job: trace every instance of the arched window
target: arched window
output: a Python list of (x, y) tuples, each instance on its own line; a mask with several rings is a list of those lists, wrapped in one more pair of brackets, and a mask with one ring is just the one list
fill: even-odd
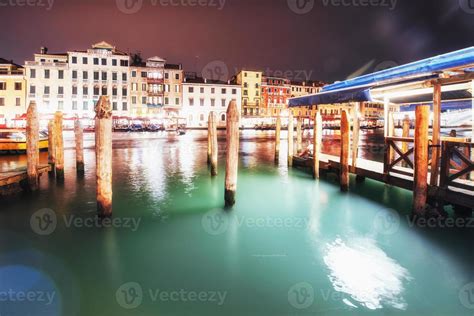
[(226, 119), (226, 114), (221, 114), (221, 121), (225, 121)]

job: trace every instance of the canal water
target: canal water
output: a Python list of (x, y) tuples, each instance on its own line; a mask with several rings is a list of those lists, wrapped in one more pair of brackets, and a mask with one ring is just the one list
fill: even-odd
[[(293, 315), (473, 315), (474, 302), (473, 227), (466, 223), (452, 227), (414, 227), (407, 218), (411, 204), (411, 193), (369, 180), (357, 185), (352, 177), (349, 194), (341, 194), (335, 177), (329, 175), (315, 182), (307, 172), (286, 167), (286, 142), (282, 140), (282, 152), (279, 164), (274, 165), (272, 132), (246, 131), (242, 133), (237, 203), (232, 210), (223, 210), (223, 199), (225, 134), (220, 134), (219, 176), (211, 180), (206, 162), (207, 133), (193, 130), (183, 137), (172, 134), (115, 134), (113, 156), (114, 221), (100, 223), (95, 220), (95, 187), (93, 135), (87, 134), (85, 156), (86, 170), (85, 179), (75, 179), (73, 141), (66, 140), (66, 177), (64, 183), (58, 184), (43, 175), (39, 193), (18, 196), (1, 202), (0, 211), (0, 315)], [(365, 135), (363, 156), (381, 159), (383, 152), (380, 146), (373, 146), (380, 135)], [(0, 170), (12, 169), (25, 165), (24, 156), (1, 156)], [(337, 136), (325, 140), (324, 151), (338, 153)]]

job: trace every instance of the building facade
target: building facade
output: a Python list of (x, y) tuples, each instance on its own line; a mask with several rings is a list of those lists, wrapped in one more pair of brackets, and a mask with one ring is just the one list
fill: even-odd
[(288, 108), (288, 100), (290, 96), (290, 80), (284, 78), (270, 77), (264, 76), (262, 80), (262, 105), (260, 115), (267, 116), (277, 116), (286, 109)]
[(262, 101), (261, 90), (263, 73), (262, 71), (258, 71), (242, 70), (236, 75), (235, 80), (237, 84), (241, 86), (242, 94), (242, 116), (259, 116), (261, 108)]
[(0, 126), (5, 126), (14, 118), (19, 117), (25, 113), (26, 113), (26, 83), (24, 73), (24, 68), (10, 61), (0, 58)]
[[(290, 85), (291, 89), (291, 98), (303, 96), (313, 94), (320, 92), (325, 83), (318, 81), (306, 81), (300, 82), (296, 81), (292, 81)], [(317, 104), (312, 106), (300, 107), (295, 107), (291, 109), (292, 113), (295, 117), (314, 117), (318, 108)]]
[(232, 100), (236, 101), (240, 110), (242, 105), (241, 102), (242, 97), (241, 86), (230, 82), (225, 82), (214, 80), (210, 80), (197, 77), (185, 78), (183, 85), (183, 106), (181, 110), (181, 117), (185, 119), (188, 127), (193, 128), (207, 128), (209, 114), (212, 110), (217, 114), (218, 122), (218, 126), (224, 127), (226, 123), (226, 112), (229, 104)]
[(43, 47), (40, 53), (34, 55), (34, 61), (27, 61), (25, 65), (27, 85), (27, 103), (33, 100), (37, 102), (40, 113), (52, 113), (59, 110), (69, 115), (78, 115), (82, 117), (91, 117), (95, 116), (94, 107), (101, 95), (109, 95), (115, 115), (128, 115), (130, 108), (130, 57), (106, 42), (99, 42), (86, 51), (73, 51), (62, 54), (51, 54)]
[(180, 116), (180, 111), (183, 105), (183, 90), (184, 72), (181, 64), (165, 64), (164, 81), (164, 108), (165, 118), (172, 119)]

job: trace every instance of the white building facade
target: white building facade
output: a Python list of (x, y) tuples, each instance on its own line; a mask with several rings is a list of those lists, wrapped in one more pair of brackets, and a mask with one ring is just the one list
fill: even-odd
[(130, 110), (130, 56), (117, 50), (111, 45), (105, 42), (99, 42), (86, 51), (75, 51), (62, 54), (48, 54), (47, 50), (43, 48), (40, 54), (35, 54), (35, 61), (26, 61), (27, 97), (27, 104), (33, 100), (37, 102), (40, 113), (53, 113), (60, 110), (67, 115), (85, 117), (93, 117), (95, 104), (101, 95), (109, 95), (115, 115), (127, 115)]
[(241, 86), (236, 84), (199, 78), (185, 78), (183, 85), (183, 105), (181, 111), (181, 117), (185, 119), (188, 128), (207, 128), (209, 113), (213, 111), (217, 114), (218, 122), (218, 126), (223, 127), (226, 123), (226, 113), (228, 106), (231, 101), (236, 101), (240, 111), (241, 108)]

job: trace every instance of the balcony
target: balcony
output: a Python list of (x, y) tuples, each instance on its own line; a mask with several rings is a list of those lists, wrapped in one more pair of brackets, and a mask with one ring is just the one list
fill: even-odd
[(147, 107), (150, 108), (161, 108), (165, 105), (161, 104), (147, 104)]
[(152, 78), (147, 78), (147, 83), (150, 84), (164, 84), (164, 79)]

